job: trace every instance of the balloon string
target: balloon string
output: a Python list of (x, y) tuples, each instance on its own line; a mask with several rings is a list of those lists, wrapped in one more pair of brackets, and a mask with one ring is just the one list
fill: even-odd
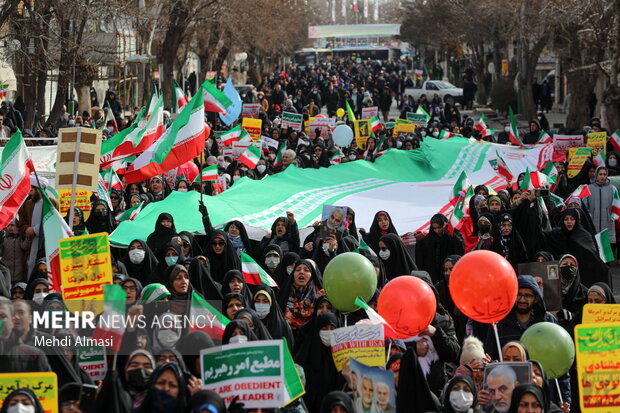
[(344, 313), (344, 327), (347, 327), (348, 325), (348, 314), (346, 313)]
[(499, 361), (503, 363), (502, 349), (501, 349), (499, 337), (497, 328), (497, 324), (495, 322), (491, 324), (494, 332), (495, 337), (497, 346), (498, 347)]
[(561, 392), (558, 379), (554, 379), (556, 386), (558, 394), (560, 400), (560, 404), (562, 404), (564, 403)]
[(387, 364), (388, 360), (389, 362), (390, 355), (392, 344), (392, 340), (390, 340), (389, 343), (387, 352), (386, 363)]

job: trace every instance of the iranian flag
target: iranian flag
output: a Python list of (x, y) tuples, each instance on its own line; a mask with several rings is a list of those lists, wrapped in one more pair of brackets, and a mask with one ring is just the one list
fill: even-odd
[(599, 255), (602, 261), (607, 263), (615, 260), (614, 254), (611, 246), (610, 239), (607, 228), (595, 235), (595, 237), (598, 247)]
[(538, 141), (539, 144), (545, 144), (552, 143), (553, 141), (552, 137), (545, 131), (541, 129)]
[(120, 149), (118, 149), (120, 145), (126, 142), (132, 142), (137, 134), (141, 132), (146, 123), (146, 114), (147, 108), (143, 107), (132, 124), (117, 134), (102, 142), (100, 160), (101, 168), (105, 168), (115, 161), (124, 159)]
[(147, 112), (146, 119), (148, 120), (153, 112), (154, 112), (155, 107), (159, 98), (160, 93), (159, 95), (157, 88), (153, 84), (151, 96), (149, 100), (149, 104), (147, 108)]
[(439, 139), (443, 139), (445, 140), (453, 138), (457, 136), (462, 136), (445, 130), (441, 130), (438, 137)]
[(224, 146), (229, 146), (234, 142), (239, 140), (243, 131), (245, 131), (239, 123), (238, 125), (226, 132), (220, 133), (219, 137), (221, 142)]
[(204, 142), (210, 131), (204, 120), (204, 111), (202, 99), (202, 91), (200, 90), (185, 107), (176, 119), (160, 138), (151, 145), (148, 149), (138, 156), (126, 172), (125, 179), (127, 184), (138, 182), (174, 169), (200, 155), (204, 148)]
[(109, 192), (108, 187), (101, 173), (98, 176), (98, 182), (97, 189), (95, 193), (98, 198), (105, 201), (107, 205), (111, 207), (112, 204)]
[(115, 218), (117, 222), (128, 221), (132, 221), (137, 217), (144, 205), (144, 201), (143, 201), (138, 204), (126, 210), (120, 214), (118, 214)]
[(539, 188), (546, 185), (551, 185), (549, 184), (555, 183), (555, 179), (553, 179), (542, 173), (538, 171), (534, 172), (530, 172), (530, 177), (531, 185), (535, 188)]
[(230, 106), (232, 102), (228, 97), (213, 84), (207, 80), (202, 84), (202, 93), (204, 101), (204, 111), (220, 113), (224, 116), (226, 113), (226, 108)]
[(253, 145), (249, 145), (246, 149), (239, 157), (239, 161), (247, 166), (251, 169), (255, 168), (261, 156), (261, 149)]
[(463, 194), (467, 192), (470, 187), (472, 186), (471, 182), (468, 177), (466, 172), (463, 170), (460, 175), (452, 189), (451, 203), (459, 198), (463, 196)]
[(544, 174), (557, 181), (558, 172), (553, 162), (552, 161), (548, 161), (542, 171), (543, 173)]
[(221, 340), (226, 326), (230, 321), (199, 294), (194, 291), (191, 296), (189, 317), (190, 319), (190, 332), (197, 331), (202, 331), (209, 335), (212, 339)]
[(620, 217), (620, 197), (616, 188), (612, 186), (613, 194), (613, 200), (611, 210), (611, 217), (614, 221), (619, 219)]
[(382, 125), (378, 117), (376, 116), (374, 116), (370, 118), (371, 122), (372, 131), (375, 132), (381, 129), (382, 127)]
[(47, 196), (44, 190), (40, 189), (43, 203), (42, 208), (42, 221), (45, 255), (47, 263), (48, 273), (48, 279), (50, 286), (50, 291), (60, 292), (60, 268), (59, 245), (59, 240), (71, 237), (73, 233), (71, 229)]
[(362, 298), (358, 296), (355, 301), (355, 304), (364, 310), (372, 324), (377, 325), (383, 325), (384, 329), (384, 334), (385, 338), (397, 338), (396, 334), (394, 330), (391, 326), (384, 318), (365, 302)]
[(30, 179), (30, 175), (34, 170), (34, 166), (32, 160), (20, 131), (18, 129), (3, 149), (0, 161), (0, 228), (5, 228), (15, 217), (21, 205), (28, 195), (31, 188)]
[(597, 167), (601, 166), (605, 166), (605, 161), (602, 154), (602, 151), (598, 151), (600, 152), (594, 157), (593, 161), (596, 166)]
[(104, 120), (103, 124), (104, 128), (106, 126), (108, 121), (113, 121), (113, 128), (116, 133), (118, 130), (118, 126), (115, 118), (108, 101), (106, 99), (104, 106)]
[(218, 165), (216, 164), (217, 165), (212, 165), (204, 168), (201, 173), (201, 174), (197, 176), (194, 182), (209, 181), (216, 181), (218, 177)]
[(416, 112), (416, 114), (425, 115), (428, 123), (428, 119), (429, 121), (431, 117), (421, 105), (418, 105)]
[(337, 152), (330, 158), (330, 164), (332, 165), (336, 165), (341, 163), (341, 159), (340, 154), (341, 153)]
[(583, 184), (576, 188), (576, 190), (567, 198), (573, 197), (577, 197), (581, 199), (582, 199), (591, 195), (591, 193), (589, 189), (589, 185)]
[(509, 114), (510, 126), (509, 139), (511, 143), (518, 146), (523, 147), (524, 145), (520, 139), (516, 121), (511, 107), (509, 107)]
[(123, 190), (122, 183), (120, 179), (114, 169), (110, 167), (101, 172), (101, 175), (103, 179), (107, 189), (109, 192), (113, 189)]
[(384, 145), (385, 139), (385, 137), (382, 137), (379, 142), (375, 145), (375, 150), (374, 148), (373, 155), (376, 156), (379, 152), (380, 148)]
[(620, 130), (616, 130), (610, 137), (609, 139), (611, 143), (616, 151), (620, 151)]
[(549, 194), (549, 198), (556, 208), (557, 207), (564, 207), (565, 205), (564, 199), (563, 199), (559, 196), (551, 192)]
[(105, 340), (112, 345), (106, 346), (116, 352), (120, 350), (125, 329), (125, 324), (117, 321), (126, 315), (126, 293), (120, 285), (112, 284), (103, 284), (104, 298), (104, 310), (99, 318), (97, 326), (93, 334), (92, 338), (98, 340)]
[(241, 269), (246, 283), (252, 285), (265, 285), (270, 287), (274, 287), (278, 288), (277, 284), (261, 266), (257, 263), (247, 254), (240, 251)]
[(178, 114), (182, 109), (188, 102), (186, 97), (183, 92), (182, 88), (178, 85), (175, 80), (173, 83), (173, 100), (171, 108), (173, 113)]
[(497, 166), (498, 174), (504, 177), (508, 182), (512, 182), (512, 181), (514, 177), (505, 161), (504, 160), (499, 153), (499, 152), (496, 151), (497, 157)]
[(466, 193), (458, 198), (454, 207), (453, 212), (450, 218), (450, 225), (455, 229), (459, 229), (461, 225), (463, 219), (468, 213), (468, 208), (470, 199), (473, 195), (473, 189), (470, 185)]
[(276, 158), (274, 162), (274, 166), (278, 166), (282, 165), (282, 159), (284, 151), (288, 150), (287, 149), (287, 141), (285, 141), (281, 143), (279, 148), (277, 154)]

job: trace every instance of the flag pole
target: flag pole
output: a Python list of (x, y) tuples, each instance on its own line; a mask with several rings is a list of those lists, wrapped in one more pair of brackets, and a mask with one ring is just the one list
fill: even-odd
[(199, 170), (200, 178), (200, 187), (201, 199), (201, 203), (203, 203), (204, 188), (203, 187), (203, 176), (202, 172), (204, 161), (204, 153), (206, 149), (203, 149), (203, 150), (200, 155), (200, 166)]

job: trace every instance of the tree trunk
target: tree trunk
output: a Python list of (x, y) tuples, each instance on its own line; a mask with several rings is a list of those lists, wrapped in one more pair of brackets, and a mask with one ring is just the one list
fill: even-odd
[(219, 75), (221, 72), (221, 68), (231, 49), (227, 46), (225, 45), (220, 48), (220, 49), (217, 54), (214, 64), (215, 69)]
[(620, 129), (620, 87), (615, 83), (611, 83), (604, 91), (602, 97), (602, 103), (605, 107), (606, 115), (608, 126), (608, 130), (613, 131)]
[(570, 71), (566, 73), (568, 90), (568, 109), (566, 124), (566, 128), (578, 129), (589, 123), (590, 117), (588, 102), (596, 84), (596, 77), (592, 70), (580, 70)]

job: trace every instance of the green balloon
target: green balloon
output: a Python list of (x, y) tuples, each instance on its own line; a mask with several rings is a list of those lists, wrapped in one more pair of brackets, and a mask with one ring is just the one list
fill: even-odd
[(548, 378), (553, 379), (558, 378), (565, 374), (573, 364), (575, 357), (575, 346), (571, 337), (567, 331), (559, 325), (548, 322), (540, 322), (531, 326), (525, 331), (520, 340), (527, 348), (530, 358), (541, 363)]
[(340, 311), (347, 312), (355, 311), (359, 308), (355, 303), (355, 299), (359, 296), (368, 301), (375, 294), (377, 283), (377, 275), (373, 264), (365, 257), (357, 253), (349, 252), (338, 255), (329, 262), (325, 269), (323, 276), (323, 281), (324, 287), (327, 297), (333, 306)]

